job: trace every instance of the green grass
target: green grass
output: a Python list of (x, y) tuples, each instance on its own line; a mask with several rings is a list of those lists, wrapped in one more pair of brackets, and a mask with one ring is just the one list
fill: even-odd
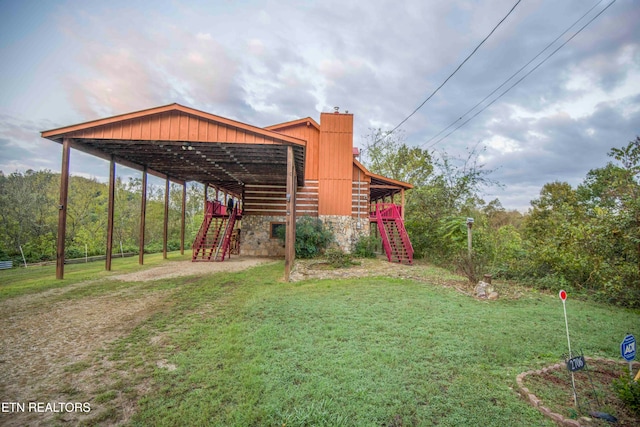
[[(92, 397), (96, 413), (104, 414), (104, 422), (117, 421), (119, 408), (109, 406), (120, 392), (138, 404), (130, 425), (298, 426), (458, 426), (465, 425), (506, 426), (510, 425), (555, 426), (514, 392), (516, 374), (558, 362), (567, 348), (562, 305), (556, 296), (532, 291), (518, 299), (504, 299), (493, 302), (478, 301), (449, 288), (428, 284), (428, 277), (452, 279), (448, 273), (431, 267), (420, 272), (425, 282), (380, 277), (342, 280), (312, 280), (296, 283), (282, 283), (283, 263), (276, 263), (237, 273), (224, 273), (201, 277), (165, 279), (141, 285), (145, 291), (171, 288), (170, 305), (147, 320), (127, 336), (111, 344), (102, 354), (116, 366), (114, 384)], [(566, 303), (573, 346), (590, 356), (619, 357), (619, 343), (628, 331), (639, 335), (640, 313), (571, 299)], [(174, 371), (156, 367), (161, 358), (176, 366)], [(136, 392), (135, 385), (144, 382), (150, 385), (141, 392)], [(161, 344), (152, 344), (156, 336), (162, 336)], [(83, 368), (79, 365), (70, 369), (70, 374)]]
[[(138, 264), (138, 257), (112, 258), (112, 272), (105, 271), (105, 261), (99, 261), (83, 264), (75, 264), (65, 265), (63, 280), (56, 280), (56, 265), (42, 266), (33, 266), (26, 268), (16, 268), (0, 271), (0, 301), (12, 297), (39, 292), (50, 289), (61, 288), (82, 281), (100, 279), (113, 275), (128, 273), (159, 265), (164, 261), (160, 252), (156, 254), (145, 254), (143, 267)], [(168, 260), (186, 260), (190, 258), (190, 254), (181, 255), (177, 252), (172, 252), (168, 254)]]

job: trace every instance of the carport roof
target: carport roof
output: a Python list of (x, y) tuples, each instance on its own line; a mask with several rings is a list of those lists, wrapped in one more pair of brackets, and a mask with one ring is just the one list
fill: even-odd
[(117, 162), (140, 170), (146, 167), (149, 173), (179, 182), (192, 181), (215, 185), (232, 193), (241, 194), (243, 185), (256, 183), (282, 185), (286, 183), (287, 147), (293, 146), (299, 187), (303, 185), (306, 141), (173, 103), (168, 105), (64, 127), (41, 132), (43, 137), (62, 144), (63, 138), (71, 138), (71, 147), (108, 160), (113, 159)]

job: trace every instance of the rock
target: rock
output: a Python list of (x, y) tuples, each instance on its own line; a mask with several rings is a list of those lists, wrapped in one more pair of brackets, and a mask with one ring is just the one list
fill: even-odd
[(480, 281), (477, 285), (475, 289), (476, 295), (479, 298), (486, 298), (487, 296), (486, 289), (489, 285), (486, 282)]
[(499, 295), (498, 294), (497, 292), (493, 291), (488, 295), (488, 299), (491, 300), (497, 300)]

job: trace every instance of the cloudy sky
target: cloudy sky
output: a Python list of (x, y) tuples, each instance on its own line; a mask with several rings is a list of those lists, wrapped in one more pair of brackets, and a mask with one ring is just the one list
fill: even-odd
[[(355, 115), (355, 144), (362, 146), (370, 128), (392, 129), (404, 119), (446, 79), (515, 4), (516, 0), (469, 0), (265, 1), (199, 0), (181, 1), (0, 0), (0, 170), (6, 174), (29, 169), (60, 170), (60, 145), (40, 138), (40, 131), (175, 102), (261, 127), (309, 116), (319, 121), (319, 113), (337, 106)], [(408, 144), (461, 157), (469, 147), (486, 147), (480, 159), (504, 187), (487, 190), (486, 201), (498, 197), (506, 208), (526, 210), (544, 183), (559, 180), (577, 185), (590, 169), (606, 165), (609, 148), (623, 146), (640, 134), (640, 3), (636, 0), (618, 0), (535, 71), (457, 131), (441, 140), (450, 130), (433, 137), (460, 118), (455, 128), (517, 81), (610, 4), (612, 0), (523, 0), (489, 39), (447, 83), (444, 87), (400, 128)], [(73, 151), (71, 172), (106, 180), (107, 163)], [(506, 85), (468, 115), (464, 115), (569, 28), (568, 32)]]

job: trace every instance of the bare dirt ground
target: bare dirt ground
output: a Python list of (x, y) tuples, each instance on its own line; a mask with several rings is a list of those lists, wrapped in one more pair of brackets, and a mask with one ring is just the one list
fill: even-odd
[[(115, 340), (127, 334), (143, 321), (167, 306), (171, 291), (140, 292), (134, 288), (121, 288), (104, 294), (72, 299), (73, 291), (79, 291), (97, 282), (89, 281), (65, 287), (9, 299), (0, 303), (0, 402), (70, 402), (76, 387), (79, 396), (83, 385), (65, 384), (65, 379), (70, 377), (69, 371), (79, 364), (93, 365), (96, 352)], [(108, 280), (119, 280), (129, 282), (141, 282), (180, 276), (201, 275), (222, 271), (238, 271), (271, 261), (270, 259), (235, 257), (222, 263), (210, 262), (193, 263), (189, 261), (171, 262), (165, 265), (133, 273), (111, 276)], [(57, 415), (59, 421), (65, 421), (64, 415), (52, 413), (28, 413), (28, 407), (26, 412), (0, 413), (0, 425), (50, 425)]]

